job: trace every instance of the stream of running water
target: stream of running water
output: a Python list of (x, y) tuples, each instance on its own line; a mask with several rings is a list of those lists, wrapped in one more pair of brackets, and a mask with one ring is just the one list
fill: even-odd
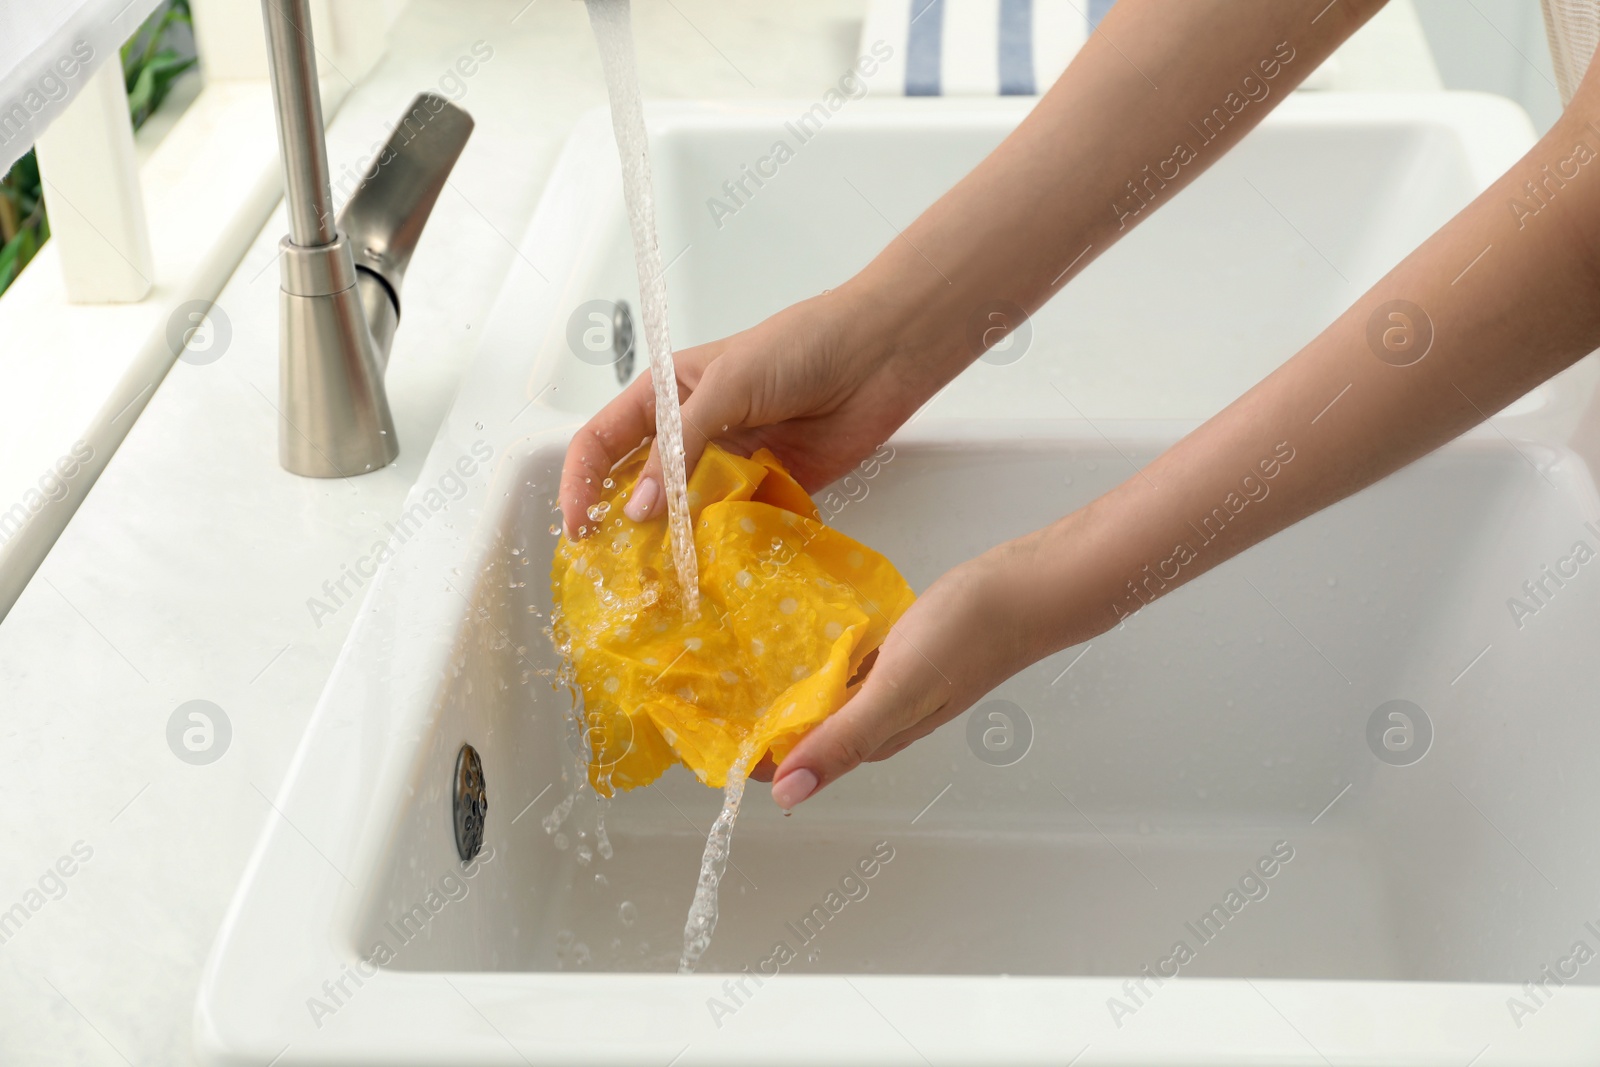
[(585, 0), (598, 45), (608, 92), (637, 267), (643, 322), (655, 397), (657, 444), (661, 462), (671, 544), (685, 612), (690, 619), (698, 614), (697, 564), (687, 499), (681, 411), (668, 326), (668, 301), (656, 223), (650, 160), (634, 51), (629, 0)]
[[(629, 0), (585, 0), (597, 41), (607, 84), (640, 283), (642, 313), (656, 401), (657, 446), (661, 459), (674, 561), (687, 618), (698, 613), (697, 563), (688, 509), (681, 415), (669, 334), (667, 295), (656, 226), (650, 162), (633, 41)], [(691, 973), (709, 945), (718, 918), (718, 890), (729, 859), (731, 839), (753, 754), (742, 751), (726, 781), (723, 808), (710, 830), (685, 931), (679, 973)]]

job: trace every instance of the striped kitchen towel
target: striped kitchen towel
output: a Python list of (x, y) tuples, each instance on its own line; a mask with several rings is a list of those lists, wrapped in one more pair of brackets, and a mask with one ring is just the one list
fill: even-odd
[(883, 74), (874, 80), (874, 90), (911, 96), (948, 96), (1039, 95), (1049, 88), (1110, 8), (1113, 0), (872, 0), (863, 27), (859, 53), (873, 56)]

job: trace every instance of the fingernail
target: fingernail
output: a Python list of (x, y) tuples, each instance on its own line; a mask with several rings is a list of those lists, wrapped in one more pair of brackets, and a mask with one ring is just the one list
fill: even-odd
[(623, 510), (625, 515), (632, 521), (641, 522), (648, 518), (660, 494), (659, 485), (653, 477), (645, 477), (638, 483)]
[(809, 797), (817, 789), (818, 779), (815, 773), (807, 769), (801, 769), (790, 773), (774, 784), (771, 791), (773, 799), (779, 808), (788, 811)]

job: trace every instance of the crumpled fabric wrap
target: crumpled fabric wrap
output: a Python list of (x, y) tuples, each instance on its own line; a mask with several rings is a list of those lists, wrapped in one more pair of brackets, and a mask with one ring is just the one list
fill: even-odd
[(621, 512), (647, 457), (642, 449), (616, 468), (589, 525), (597, 531), (575, 543), (562, 536), (553, 560), (554, 636), (582, 696), (581, 713), (590, 754), (589, 780), (602, 796), (647, 785), (679, 761), (707, 785), (722, 788), (732, 767), (744, 757), (746, 771), (767, 751), (780, 762), (809, 729), (845, 704), (848, 685), (868, 655), (878, 648), (916, 596), (888, 559), (822, 523), (811, 499), (767, 449), (745, 459), (710, 445), (687, 484), (699, 570), (700, 610), (695, 620), (685, 619), (664, 517), (636, 524)]

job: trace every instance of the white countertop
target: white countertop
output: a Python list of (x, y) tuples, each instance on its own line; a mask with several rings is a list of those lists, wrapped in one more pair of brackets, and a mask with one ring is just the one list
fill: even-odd
[[(306, 603), (370, 547), (396, 513), (437, 430), (561, 144), (578, 114), (605, 101), (597, 57), (581, 5), (570, 0), (416, 0), (398, 23), (388, 57), (346, 100), (328, 136), (334, 170), (367, 154), (415, 92), (433, 87), (481, 39), (494, 51), (456, 94), (478, 127), (439, 203), (411, 268), (387, 382), (403, 450), (396, 465), (356, 480), (323, 482), (288, 476), (277, 464), (277, 241), (287, 228), (279, 208), (217, 300), (233, 331), (225, 355), (206, 366), (177, 362), (0, 630), (0, 992), (0, 1063), (190, 1064), (191, 1012), (201, 967), (258, 834), (275, 812), (270, 805), (358, 606), (350, 604), (317, 623)], [(646, 98), (816, 98), (853, 61), (863, 0), (830, 0), (783, 6), (752, 0), (642, 0), (636, 6), (642, 82)], [(167, 746), (168, 721), (180, 704), (208, 700), (225, 711), (233, 736), (222, 758), (206, 766), (186, 764)], [(21, 927), (4, 925), (6, 910), (21, 902)]]

